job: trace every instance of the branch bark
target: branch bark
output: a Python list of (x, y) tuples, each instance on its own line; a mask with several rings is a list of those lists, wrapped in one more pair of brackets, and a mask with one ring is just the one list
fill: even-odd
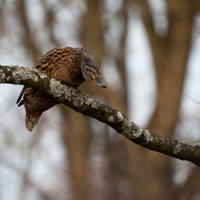
[(186, 160), (200, 166), (200, 144), (191, 145), (162, 137), (153, 133), (148, 130), (141, 127), (131, 121), (125, 116), (118, 111), (104, 104), (102, 104), (90, 95), (84, 93), (75, 88), (64, 85), (54, 79), (50, 79), (44, 74), (42, 74), (38, 71), (32, 68), (27, 68), (16, 66), (4, 66), (0, 65), (0, 83), (5, 83), (25, 85), (32, 87), (45, 93), (55, 98), (58, 103), (62, 103), (78, 112), (82, 113), (83, 115), (87, 115), (109, 125), (111, 127), (131, 141), (146, 148), (177, 158), (181, 160)]

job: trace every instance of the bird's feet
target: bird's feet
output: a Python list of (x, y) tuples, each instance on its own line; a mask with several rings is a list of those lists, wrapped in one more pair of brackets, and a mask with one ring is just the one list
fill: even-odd
[(44, 95), (40, 97), (37, 97), (38, 102), (39, 101), (43, 101), (47, 99), (47, 95)]

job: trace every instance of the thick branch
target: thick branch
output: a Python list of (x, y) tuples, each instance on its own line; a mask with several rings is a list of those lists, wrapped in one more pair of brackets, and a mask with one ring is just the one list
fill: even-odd
[(145, 129), (140, 127), (131, 121), (125, 116), (118, 111), (99, 102), (92, 96), (84, 93), (75, 88), (64, 85), (54, 79), (47, 78), (47, 76), (32, 68), (27, 68), (16, 66), (0, 66), (0, 83), (6, 83), (26, 85), (34, 88), (54, 97), (58, 103), (62, 103), (78, 112), (80, 112), (84, 115), (87, 115), (107, 124), (117, 131), (119, 133), (123, 135), (128, 139), (137, 144), (147, 148), (179, 159), (189, 161), (199, 166), (200, 166), (200, 148), (199, 144), (191, 146), (191, 145), (181, 143), (176, 140), (171, 140), (157, 135)]

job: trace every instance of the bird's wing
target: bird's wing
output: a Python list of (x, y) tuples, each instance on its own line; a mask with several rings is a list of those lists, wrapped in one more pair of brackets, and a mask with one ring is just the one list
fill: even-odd
[(55, 58), (55, 56), (59, 57), (62, 53), (62, 51), (66, 52), (67, 50), (70, 51), (74, 49), (75, 48), (67, 47), (58, 47), (60, 48), (55, 48), (49, 51), (40, 58), (35, 67), (36, 68), (40, 68), (37, 66), (45, 63), (47, 63), (51, 58), (52, 60), (53, 55)]

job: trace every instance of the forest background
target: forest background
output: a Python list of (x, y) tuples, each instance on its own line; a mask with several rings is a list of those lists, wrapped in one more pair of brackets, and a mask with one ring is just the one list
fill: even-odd
[[(90, 83), (84, 83), (79, 89), (94, 96), (101, 102), (115, 108), (132, 119), (136, 123), (159, 135), (193, 144), (199, 141), (200, 137), (199, 115), (200, 106), (186, 96), (190, 96), (198, 102), (200, 98), (199, 86), (200, 62), (199, 58), (200, 44), (200, 2), (196, 0), (103, 0), (34, 0), (0, 0), (0, 65), (16, 65), (33, 67), (40, 57), (52, 48), (64, 46), (83, 47), (87, 49), (101, 68), (103, 79), (109, 87), (105, 89), (100, 88)], [(174, 159), (162, 154), (145, 149), (132, 143), (104, 124), (75, 112), (65, 106), (57, 106), (43, 114), (41, 121), (35, 130), (31, 133), (25, 129), (25, 112), (23, 107), (18, 108), (15, 103), (21, 90), (22, 86), (7, 85), (0, 85), (0, 180), (0, 199), (59, 200), (84, 200), (88, 199), (103, 200), (129, 199), (144, 200), (170, 199), (193, 200), (200, 198), (200, 188), (199, 183), (200, 169), (192, 164)]]

